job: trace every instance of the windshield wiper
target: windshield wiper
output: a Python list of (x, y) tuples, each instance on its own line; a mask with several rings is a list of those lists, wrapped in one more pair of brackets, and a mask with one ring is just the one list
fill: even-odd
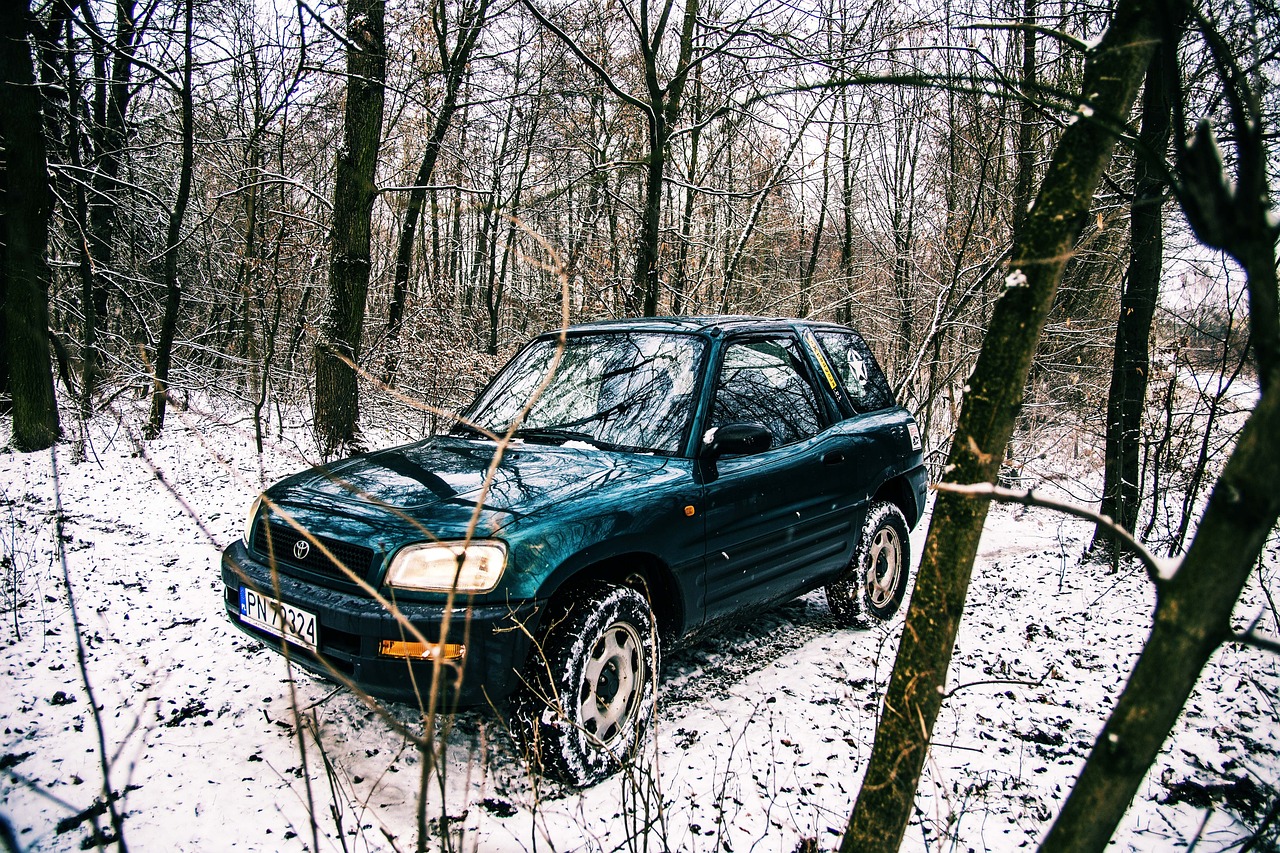
[(563, 444), (569, 441), (582, 441), (597, 446), (601, 445), (600, 441), (590, 434), (585, 432), (552, 427), (545, 428), (523, 428), (516, 431), (512, 437), (528, 441), (558, 444)]

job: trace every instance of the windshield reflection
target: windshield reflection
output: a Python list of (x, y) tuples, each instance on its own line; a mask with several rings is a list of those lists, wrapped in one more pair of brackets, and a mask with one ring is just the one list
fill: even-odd
[[(618, 332), (569, 338), (553, 379), (518, 426), (517, 438), (561, 444), (578, 440), (599, 447), (673, 454), (679, 452), (692, 414), (696, 381), (705, 343), (695, 336), (646, 332)], [(538, 340), (520, 353), (502, 372), (475, 405), (467, 420), (496, 434), (505, 433), (546, 376), (559, 344), (554, 340)]]

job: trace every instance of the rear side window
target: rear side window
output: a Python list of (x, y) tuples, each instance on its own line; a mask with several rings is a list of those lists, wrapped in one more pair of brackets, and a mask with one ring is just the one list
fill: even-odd
[(890, 407), (896, 404), (888, 383), (865, 342), (861, 337), (851, 332), (846, 333), (822, 331), (816, 334), (829, 355), (833, 367), (839, 375), (857, 412), (867, 412)]

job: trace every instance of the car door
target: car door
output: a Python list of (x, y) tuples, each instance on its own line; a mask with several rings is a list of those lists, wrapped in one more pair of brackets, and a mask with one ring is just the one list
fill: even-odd
[(842, 431), (833, 428), (834, 414), (819, 392), (799, 341), (788, 333), (731, 340), (725, 344), (705, 428), (707, 432), (730, 423), (758, 423), (768, 428), (774, 439), (771, 448), (761, 453), (717, 459), (704, 487), (706, 536), (705, 615), (708, 622), (790, 597), (819, 575), (834, 571), (847, 560), (852, 537), (849, 501), (842, 483), (842, 467), (852, 458)]

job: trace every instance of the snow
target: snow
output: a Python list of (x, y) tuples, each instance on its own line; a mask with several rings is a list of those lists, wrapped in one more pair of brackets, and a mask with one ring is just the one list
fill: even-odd
[(1027, 288), (1029, 285), (1028, 280), (1024, 272), (1020, 268), (1012, 271), (1005, 279), (1005, 289)]
[[(222, 608), (218, 550), (240, 535), (245, 512), (261, 485), (309, 464), (291, 442), (274, 446), (259, 460), (242, 411), (174, 412), (161, 439), (143, 445), (133, 439), (142, 409), (92, 423), (88, 460), (74, 463), (69, 443), (56, 448), (67, 565), (86, 658), (129, 845), (136, 850), (311, 850), (310, 799), (321, 850), (407, 850), (415, 846), (422, 757), (375, 712), (330, 683), (296, 672), (291, 688), (286, 662), (228, 624)], [(747, 621), (695, 646), (665, 654), (654, 736), (636, 767), (581, 793), (531, 777), (492, 713), (467, 711), (442, 730), (444, 782), (434, 777), (427, 793), (428, 849), (443, 849), (445, 832), (466, 851), (612, 851), (637, 838), (635, 849), (795, 851), (805, 837), (833, 850), (860, 783), (903, 617), (868, 632), (836, 628), (820, 592)], [(1015, 850), (1035, 844), (1048, 827), (1085, 759), (1149, 629), (1155, 594), (1142, 571), (1079, 562), (1090, 531), (1084, 523), (1045, 511), (994, 505), (982, 542), (941, 715), (904, 849)], [(5, 555), (0, 664), (3, 674), (0, 808), (26, 851), (74, 849), (90, 836), (91, 821), (58, 826), (102, 799), (102, 760), (88, 698), (77, 667), (75, 635), (56, 545), (52, 453), (0, 454), (0, 541)], [(1204, 825), (1200, 850), (1223, 850), (1261, 819), (1221, 805), (1206, 812), (1185, 791), (1257, 785), (1266, 811), (1280, 786), (1280, 658), (1252, 648), (1228, 645), (1215, 655), (1117, 835), (1116, 851), (1184, 850)], [(1237, 609), (1237, 629), (1261, 614), (1260, 631), (1278, 631), (1263, 588), (1277, 586), (1280, 558), (1274, 539)], [(416, 709), (392, 704), (390, 716), (412, 730), (420, 726)], [(928, 519), (913, 532), (913, 555), (919, 553)], [(305, 729), (305, 762), (294, 731)]]

